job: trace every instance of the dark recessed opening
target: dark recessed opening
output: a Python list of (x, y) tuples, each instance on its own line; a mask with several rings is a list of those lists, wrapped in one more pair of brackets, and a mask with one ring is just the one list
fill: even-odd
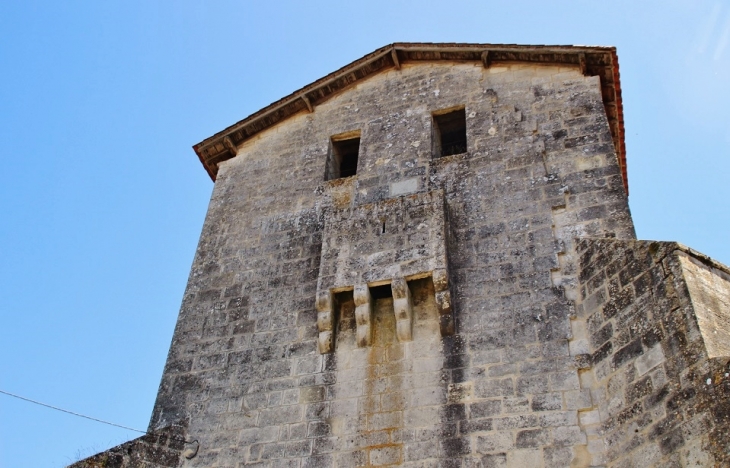
[(335, 309), (340, 308), (344, 304), (353, 301), (353, 290), (347, 290), (345, 291), (338, 292), (334, 294), (335, 304)]
[(360, 140), (359, 135), (358, 137), (343, 139), (332, 139), (330, 160), (328, 165), (327, 180), (349, 177), (356, 174), (357, 169)]
[(436, 157), (446, 156), (463, 153), (467, 152), (467, 144), (465, 114), (464, 108), (441, 114), (436, 114), (433, 116), (434, 122), (434, 153)]
[(385, 285), (377, 286), (370, 287), (370, 293), (373, 301), (379, 299), (388, 298), (392, 298), (392, 291), (390, 283)]
[(347, 329), (354, 328), (354, 309), (355, 307), (353, 297), (353, 293), (352, 289), (347, 291), (342, 291), (334, 294), (334, 310), (340, 312), (335, 314), (335, 318), (338, 328), (341, 326)]

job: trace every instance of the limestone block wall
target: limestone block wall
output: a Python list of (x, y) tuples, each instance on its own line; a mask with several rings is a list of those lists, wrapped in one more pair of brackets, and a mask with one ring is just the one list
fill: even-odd
[(412, 340), (413, 317), (411, 294), (406, 282), (426, 277), (434, 278), (436, 287), (435, 297), (439, 306), (440, 328), (444, 336), (455, 333), (448, 282), (446, 248), (447, 241), (443, 194), (440, 190), (393, 198), (377, 203), (370, 203), (353, 208), (333, 209), (326, 213), (317, 291), (318, 332), (318, 348), (321, 353), (333, 352), (336, 345), (334, 338), (339, 316), (334, 307), (337, 293), (352, 291), (357, 321), (358, 343), (361, 347), (371, 345), (373, 331), (372, 316), (374, 304), (369, 290), (371, 286), (385, 286), (391, 289), (397, 321), (398, 336), (401, 341)]
[(678, 258), (682, 266), (683, 274), (701, 333), (709, 357), (730, 357), (730, 273), (725, 266), (714, 263), (708, 258), (696, 252), (687, 252), (687, 249), (678, 250)]
[(446, 234), (445, 229), (443, 191), (433, 191), (389, 199), (383, 202), (361, 205), (351, 209), (331, 211), (326, 217), (318, 286), (320, 290), (345, 288), (357, 284), (382, 284), (396, 277), (413, 278), (427, 276), (433, 269), (446, 269)]
[[(729, 443), (730, 437), (730, 355), (718, 356), (710, 353), (716, 335), (726, 333), (728, 329), (700, 327), (702, 314), (709, 313), (706, 306), (712, 303), (711, 312), (726, 319), (730, 311), (721, 301), (727, 296), (727, 267), (710, 263), (707, 258), (673, 243), (603, 239), (582, 239), (577, 241), (580, 258), (581, 297), (577, 315), (586, 317), (590, 341), (590, 351), (581, 374), (581, 386), (591, 389), (594, 406), (578, 414), (589, 438), (606, 446), (605, 463), (610, 467), (697, 466), (727, 466), (730, 461)], [(706, 288), (715, 284), (717, 299), (709, 299)]]
[[(579, 380), (581, 338), (574, 305), (579, 289), (575, 236), (634, 238), (633, 227), (601, 96), (599, 78), (582, 76), (578, 68), (543, 66), (404, 63), (401, 69), (381, 73), (318, 105), (313, 113), (301, 113), (243, 143), (236, 157), (221, 164), (149, 428), (190, 420), (186, 437), (201, 442), (197, 455), (179, 466), (244, 467), (369, 466), (515, 466), (552, 467), (600, 465), (605, 450), (590, 442), (579, 412), (598, 404)], [(372, 296), (372, 339), (369, 347), (356, 346), (358, 291), (333, 298), (332, 309), (337, 315), (334, 352), (320, 354), (317, 305), (327, 213), (429, 193), (442, 191), (448, 286), (435, 273), (393, 288), (393, 298)], [(433, 159), (433, 112), (463, 105), (466, 114), (467, 152)], [(331, 135), (360, 131), (360, 152), (356, 176), (336, 182), (324, 180)], [(409, 295), (412, 309), (412, 341), (398, 340), (395, 309)], [(455, 334), (440, 333), (438, 292), (450, 291)]]
[(355, 307), (353, 300), (343, 300), (340, 306), (341, 316), (334, 356), (336, 363), (331, 372), (332, 384), (325, 387), (325, 393), (317, 409), (327, 415), (314, 425), (317, 431), (312, 434), (313, 452), (318, 454), (311, 463), (315, 466), (338, 466), (399, 465), (420, 460), (441, 458), (443, 453), (457, 452), (463, 448), (455, 440), (458, 424), (449, 421), (447, 404), (459, 399), (458, 391), (444, 386), (444, 367), (458, 348), (448, 337), (443, 342), (439, 329), (439, 316), (435, 300), (433, 284), (429, 278), (409, 282), (412, 291), (414, 323), (412, 339), (406, 343), (396, 337), (396, 317), (393, 312), (393, 298), (374, 299), (373, 314), (373, 338), (366, 348), (358, 346), (356, 338)]
[(97, 454), (69, 465), (69, 468), (172, 468), (177, 466), (188, 456), (194, 455), (198, 448), (197, 441), (188, 441), (184, 439), (185, 432), (183, 426), (171, 426), (129, 441)]

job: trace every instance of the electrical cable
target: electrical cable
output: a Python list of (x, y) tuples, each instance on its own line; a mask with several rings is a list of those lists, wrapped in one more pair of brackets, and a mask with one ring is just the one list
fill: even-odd
[[(0, 389), (0, 393), (31, 403), (62, 412), (97, 422), (147, 435), (157, 435), (159, 434), (154, 434), (147, 431), (141, 430), (118, 424), (103, 420), (88, 416), (41, 402), (15, 394)], [(171, 439), (184, 442), (188, 444), (196, 442), (198, 440), (190, 441), (172, 436), (167, 436)]]

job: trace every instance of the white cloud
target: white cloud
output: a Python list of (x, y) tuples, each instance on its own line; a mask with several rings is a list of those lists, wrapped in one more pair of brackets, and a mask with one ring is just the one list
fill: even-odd
[(718, 61), (721, 57), (725, 49), (730, 41), (730, 14), (728, 14), (725, 22), (725, 26), (721, 34), (713, 55), (713, 60)]
[(715, 2), (712, 10), (707, 20), (701, 28), (698, 35), (698, 51), (701, 55), (706, 51), (721, 13), (722, 7), (721, 2)]

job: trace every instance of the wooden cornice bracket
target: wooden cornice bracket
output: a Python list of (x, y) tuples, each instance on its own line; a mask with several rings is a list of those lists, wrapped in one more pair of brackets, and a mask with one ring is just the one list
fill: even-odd
[(391, 55), (394, 65), (396, 69), (400, 70), (401, 66), (398, 57), (397, 49), (395, 48), (394, 47), (391, 51)]
[(223, 143), (226, 148), (233, 158), (237, 155), (237, 147), (233, 142), (229, 136), (225, 136), (223, 139)]
[(313, 113), (314, 109), (308, 97), (304, 94), (303, 94), (299, 97), (301, 97), (310, 113)]
[(581, 74), (585, 76), (587, 75), (587, 69), (586, 58), (585, 53), (582, 52), (578, 54), (578, 57)]
[(484, 68), (490, 68), (491, 64), (490, 50), (486, 50), (482, 52), (481, 57), (482, 65), (483, 63)]

